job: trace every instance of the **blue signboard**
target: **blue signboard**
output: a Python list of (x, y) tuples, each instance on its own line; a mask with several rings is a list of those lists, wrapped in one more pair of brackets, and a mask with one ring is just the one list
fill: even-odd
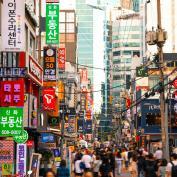
[(85, 125), (85, 133), (88, 134), (92, 134), (92, 120), (86, 120)]
[(49, 133), (41, 133), (41, 142), (44, 143), (54, 143), (55, 139), (53, 134)]
[(78, 119), (77, 122), (77, 132), (80, 133), (84, 133), (84, 128), (85, 120), (83, 119)]

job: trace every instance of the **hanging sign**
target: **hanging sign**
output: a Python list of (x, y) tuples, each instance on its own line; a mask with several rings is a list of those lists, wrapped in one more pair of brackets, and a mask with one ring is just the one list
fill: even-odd
[(59, 44), (59, 5), (58, 3), (56, 4), (47, 3), (46, 6), (46, 44)]
[(27, 145), (25, 144), (17, 144), (17, 149), (16, 154), (17, 152), (16, 159), (17, 159), (16, 162), (16, 173), (19, 174), (20, 177), (21, 177), (25, 176), (26, 172), (26, 166), (27, 156), (26, 158), (27, 152)]
[(1, 81), (1, 83), (0, 81), (1, 85), (0, 96), (1, 94), (0, 104), (2, 107), (11, 106), (21, 107), (24, 106), (24, 80), (17, 80), (15, 81)]
[(0, 136), (7, 136), (5, 137), (13, 136), (21, 134), (22, 129), (23, 125), (23, 108), (14, 108), (6, 107), (8, 108), (2, 107), (0, 109)]
[(64, 71), (65, 69), (66, 55), (66, 48), (59, 48), (58, 51), (58, 65), (59, 71)]
[(46, 110), (55, 110), (56, 100), (55, 92), (54, 88), (45, 88), (47, 89), (43, 89), (43, 109)]
[(44, 63), (43, 61), (44, 68), (43, 66), (44, 70), (43, 79), (45, 81), (56, 81), (56, 48), (51, 48), (45, 47), (44, 50)]
[(22, 130), (21, 134), (19, 135), (14, 136), (14, 141), (17, 143), (26, 143), (26, 142), (28, 139), (28, 134), (26, 130)]
[(173, 86), (177, 89), (177, 80), (176, 78), (173, 82)]
[(21, 51), (25, 51), (25, 37), (24, 39), (25, 33), (25, 0), (4, 0), (2, 4), (2, 14), (1, 14), (3, 18), (2, 19), (1, 29), (2, 33), (1, 35), (2, 41), (2, 46), (1, 44), (2, 50), (3, 51), (11, 51), (9, 52), (16, 51), (14, 52)]

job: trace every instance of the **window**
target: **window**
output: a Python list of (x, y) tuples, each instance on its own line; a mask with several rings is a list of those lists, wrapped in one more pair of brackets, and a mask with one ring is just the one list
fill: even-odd
[(113, 56), (120, 56), (120, 51), (115, 51), (114, 53), (113, 51)]
[(25, 39), (26, 51), (28, 51), (28, 28), (25, 24)]
[(60, 33), (65, 33), (65, 23), (60, 23), (59, 25), (60, 27), (59, 26)]
[(8, 67), (12, 67), (13, 55), (13, 53), (12, 52), (8, 52), (7, 55), (8, 60), (7, 61), (7, 65)]
[(131, 55), (131, 51), (123, 51), (123, 55)]
[(146, 126), (155, 126), (153, 125), (158, 126), (156, 125), (160, 126), (161, 124), (161, 118), (160, 113), (147, 113), (146, 116)]
[(75, 34), (66, 34), (66, 42), (74, 42), (75, 40)]
[(29, 52), (31, 56), (35, 57), (35, 39), (31, 33), (30, 34), (30, 51)]
[(75, 31), (74, 27), (74, 23), (68, 23), (66, 27), (66, 33), (74, 33)]
[(74, 22), (74, 13), (73, 12), (71, 13), (67, 13), (66, 16), (66, 21), (69, 22)]
[(60, 22), (65, 22), (65, 12), (60, 12)]

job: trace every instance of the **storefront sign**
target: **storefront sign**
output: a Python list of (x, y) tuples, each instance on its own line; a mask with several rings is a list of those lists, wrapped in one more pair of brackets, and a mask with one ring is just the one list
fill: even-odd
[(0, 164), (9, 163), (14, 163), (14, 142), (9, 140), (10, 141), (6, 140), (1, 140), (0, 143)]
[(0, 110), (0, 136), (13, 136), (21, 134), (22, 129), (23, 125), (23, 108), (13, 108), (7, 107), (9, 108), (1, 107)]
[(43, 89), (43, 109), (46, 110), (54, 110), (55, 109), (56, 101), (55, 92), (54, 88), (45, 88), (47, 89)]
[(25, 21), (25, 0), (4, 0), (2, 4), (2, 22), (1, 27), (2, 33), (1, 35), (2, 39), (2, 43), (1, 48), (2, 46), (2, 51), (25, 51), (25, 27), (24, 23), (25, 25), (24, 19)]
[(65, 86), (63, 82), (64, 81), (59, 81), (58, 84), (58, 97), (59, 101), (63, 101), (64, 98)]
[(13, 164), (11, 163), (12, 164), (7, 163), (3, 163), (2, 166), (2, 176), (9, 176), (7, 175), (11, 176), (13, 171)]
[(27, 152), (26, 153), (27, 149), (27, 148), (26, 144), (17, 144), (17, 149), (16, 153), (17, 151), (16, 160), (17, 158), (16, 163), (16, 173), (19, 174), (19, 177), (23, 177), (26, 173), (26, 166), (27, 156), (26, 158)]
[(4, 77), (2, 78), (6, 77), (10, 78), (21, 77), (25, 77), (26, 73), (26, 68), (0, 68), (0, 77)]
[(14, 141), (17, 143), (21, 143), (22, 144), (26, 143), (26, 142), (28, 139), (28, 132), (26, 130), (22, 130), (21, 134), (19, 135), (14, 136)]
[(85, 120), (83, 119), (78, 119), (77, 122), (77, 132), (79, 133), (83, 133), (84, 131), (84, 126)]
[(5, 107), (8, 106), (13, 106), (20, 107), (24, 106), (24, 81), (22, 80), (17, 80), (15, 81), (2, 81), (0, 82), (1, 86), (0, 94), (2, 95), (0, 101), (0, 105)]
[(43, 71), (40, 65), (30, 56), (29, 57), (29, 72), (30, 76), (31, 76), (40, 84), (42, 84), (43, 80), (42, 76), (43, 78)]
[(51, 48), (45, 47), (44, 50), (44, 63), (43, 61), (44, 69), (44, 75), (43, 77), (44, 81), (56, 81), (56, 48)]
[(60, 117), (49, 117), (48, 120), (48, 124), (51, 126), (59, 126), (59, 121), (60, 123), (59, 118)]
[(43, 148), (52, 149), (56, 149), (56, 143), (45, 143), (39, 142), (38, 144), (39, 148)]
[(34, 145), (34, 141), (32, 140), (28, 140), (26, 143), (27, 147), (32, 148)]
[(42, 133), (41, 136), (41, 142), (44, 143), (54, 143), (55, 139), (53, 134), (49, 133)]
[(64, 71), (65, 69), (66, 55), (66, 48), (59, 48), (58, 51), (58, 66), (59, 70)]
[(139, 66), (141, 67), (136, 67), (136, 76), (139, 77), (148, 77), (148, 71), (147, 67)]
[(46, 6), (46, 44), (59, 44), (59, 4), (57, 3), (58, 4), (53, 4), (47, 3)]

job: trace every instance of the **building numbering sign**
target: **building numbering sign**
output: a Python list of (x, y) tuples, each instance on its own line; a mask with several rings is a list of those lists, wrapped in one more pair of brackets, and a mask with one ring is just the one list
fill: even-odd
[(59, 44), (59, 5), (58, 3), (54, 4), (51, 3), (47, 3), (46, 6), (46, 44)]
[(0, 112), (0, 136), (5, 136), (3, 137), (13, 136), (21, 134), (22, 129), (23, 125), (23, 108), (19, 108), (1, 107)]

